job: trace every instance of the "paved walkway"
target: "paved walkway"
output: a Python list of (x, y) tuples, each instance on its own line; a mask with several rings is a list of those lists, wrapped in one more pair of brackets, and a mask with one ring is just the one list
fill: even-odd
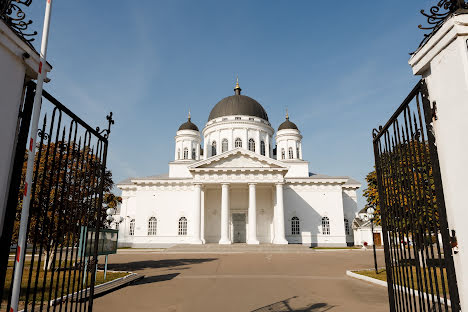
[[(260, 312), (305, 311), (388, 311), (387, 291), (385, 287), (380, 287), (347, 277), (345, 273), (346, 269), (369, 268), (373, 266), (372, 251), (352, 250), (317, 250), (301, 253), (296, 251), (287, 253), (271, 252), (242, 252), (178, 253), (166, 253), (159, 250), (123, 250), (120, 254), (109, 256), (109, 269), (128, 270), (144, 274), (146, 277), (135, 285), (129, 286), (99, 298), (95, 299), (95, 311), (141, 311), (188, 312), (231, 311), (235, 312), (252, 311)], [(383, 252), (378, 252), (379, 260), (383, 265)]]

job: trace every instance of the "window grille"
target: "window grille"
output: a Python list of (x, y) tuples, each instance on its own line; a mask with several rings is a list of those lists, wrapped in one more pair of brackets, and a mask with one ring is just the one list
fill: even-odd
[(242, 148), (242, 140), (240, 138), (236, 138), (235, 141), (235, 147), (238, 148)]
[(252, 139), (249, 139), (249, 145), (248, 147), (250, 151), (255, 152), (255, 143), (254, 139), (250, 138)]
[(211, 148), (212, 150), (212, 156), (215, 156), (217, 154), (216, 147), (217, 149), (217, 145), (216, 141), (213, 141), (212, 144)]
[(261, 155), (265, 156), (266, 149), (265, 148), (265, 143), (266, 142), (262, 141), (260, 143), (260, 149)]
[(179, 236), (183, 236), (187, 235), (187, 219), (185, 217), (181, 217), (179, 220), (178, 234)]
[(227, 139), (223, 139), (222, 142), (222, 152), (226, 152), (228, 149), (228, 141)]
[(148, 222), (148, 236), (155, 236), (157, 232), (157, 221), (155, 217), (151, 217)]
[(283, 147), (281, 150), (281, 159), (285, 159), (285, 151)]
[(289, 147), (288, 152), (289, 159), (293, 159), (293, 148), (291, 147)]
[(192, 150), (192, 159), (196, 159), (196, 150), (194, 147)]
[(185, 154), (183, 155), (184, 159), (188, 159), (188, 148), (184, 148), (183, 153)]
[(322, 220), (322, 234), (325, 235), (330, 235), (330, 225), (329, 218), (327, 217), (323, 217)]
[(130, 221), (129, 228), (129, 234), (130, 236), (134, 236), (135, 230), (135, 219), (131, 219)]
[(348, 219), (344, 219), (345, 230), (345, 234), (348, 235), (350, 235), (350, 228)]
[(291, 234), (294, 235), (300, 235), (300, 222), (298, 217), (293, 217), (291, 220)]

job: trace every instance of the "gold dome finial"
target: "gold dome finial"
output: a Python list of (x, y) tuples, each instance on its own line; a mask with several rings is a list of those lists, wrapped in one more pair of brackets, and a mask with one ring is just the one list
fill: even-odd
[(188, 115), (188, 119), (190, 122), (191, 116), (191, 112), (189, 107)]
[(289, 119), (288, 108), (286, 108), (286, 119), (290, 120)]
[(242, 90), (239, 85), (238, 74), (236, 80), (236, 85), (234, 89), (236, 95), (240, 95), (241, 94), (241, 90)]

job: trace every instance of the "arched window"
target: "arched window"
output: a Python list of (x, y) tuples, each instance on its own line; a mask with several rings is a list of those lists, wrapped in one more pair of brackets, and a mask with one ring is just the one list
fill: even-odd
[(129, 225), (129, 234), (130, 236), (134, 236), (135, 230), (135, 219), (131, 219)]
[(155, 217), (151, 217), (148, 222), (148, 236), (155, 236), (157, 232), (157, 221)]
[(184, 159), (188, 159), (188, 148), (184, 148), (183, 153), (183, 157)]
[(194, 147), (192, 150), (192, 159), (196, 159), (196, 150)]
[(180, 149), (177, 149), (177, 159), (180, 159)]
[(294, 235), (300, 235), (300, 223), (299, 218), (295, 216), (291, 220), (291, 234)]
[(281, 150), (281, 159), (285, 159), (285, 151), (283, 147)]
[(345, 233), (346, 235), (350, 235), (350, 228), (348, 219), (344, 219)]
[(212, 144), (211, 148), (212, 156), (215, 156), (216, 154), (217, 149), (217, 145), (216, 141), (213, 141)]
[(322, 234), (325, 235), (330, 235), (330, 225), (329, 218), (327, 217), (323, 217), (322, 220)]
[(296, 150), (296, 158), (298, 158), (299, 160), (300, 156), (299, 148), (297, 145)]
[(187, 235), (187, 219), (185, 217), (181, 217), (179, 220), (178, 230), (178, 234), (179, 236), (183, 236)]
[(242, 140), (240, 138), (236, 138), (235, 141), (235, 148), (242, 148)]
[(250, 138), (252, 139), (249, 139), (248, 149), (253, 152), (255, 152), (255, 143), (254, 139)]
[(260, 143), (260, 151), (261, 155), (265, 156), (266, 152), (265, 147), (265, 143), (266, 142), (262, 141)]
[(228, 141), (227, 139), (223, 139), (222, 142), (222, 152), (224, 152), (228, 151)]
[(289, 159), (293, 159), (293, 148), (291, 147), (289, 147), (288, 152)]

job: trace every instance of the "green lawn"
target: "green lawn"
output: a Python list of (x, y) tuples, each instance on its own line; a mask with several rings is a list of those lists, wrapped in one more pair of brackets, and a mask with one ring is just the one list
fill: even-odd
[[(441, 296), (443, 293), (443, 288), (444, 286), (447, 294), (448, 292), (447, 276), (445, 270), (446, 269), (434, 268), (427, 268), (425, 269), (414, 266), (407, 266), (401, 268), (402, 274), (394, 278), (394, 283), (408, 288), (419, 289), (416, 276), (418, 269), (422, 275), (422, 285), (421, 290), (427, 293), (437, 293), (437, 287)], [(379, 270), (377, 274), (374, 269), (370, 270), (352, 271), (355, 273), (373, 278), (384, 281), (387, 281), (387, 275), (385, 269)], [(407, 281), (405, 277), (403, 281), (401, 276), (409, 276)], [(432, 280), (432, 291), (431, 289), (430, 280)], [(444, 284), (442, 282), (442, 276), (443, 274)], [(427, 284), (428, 285), (423, 281), (427, 280)], [(425, 274), (426, 278), (423, 278)]]
[[(35, 267), (32, 272), (32, 279), (29, 297), (29, 302), (32, 301), (35, 281), (37, 275), (37, 289), (36, 302), (41, 301), (42, 293), (44, 289), (44, 301), (48, 302), (48, 301), (68, 294), (76, 291), (79, 284), (81, 288), (84, 280), (83, 276), (79, 277), (77, 271), (75, 276), (74, 270), (64, 270), (57, 272), (47, 272), (47, 276), (41, 267), (38, 273)], [(30, 272), (29, 263), (26, 262), (21, 286), (20, 299), (20, 308), (23, 309), (26, 298), (26, 290), (28, 286), (28, 280)], [(98, 271), (96, 275), (96, 279), (95, 286), (127, 275), (129, 274), (125, 272), (107, 272), (106, 280), (104, 280), (104, 271)], [(12, 278), (13, 268), (9, 263), (5, 285), (5, 290), (2, 295), (2, 307), (6, 307), (6, 301), (8, 298), (8, 292), (10, 288)], [(85, 282), (86, 286), (80, 289), (88, 288), (91, 281), (91, 276), (89, 273)], [(51, 283), (52, 273), (53, 275), (53, 283)], [(64, 288), (62, 292), (62, 285), (64, 285)]]

